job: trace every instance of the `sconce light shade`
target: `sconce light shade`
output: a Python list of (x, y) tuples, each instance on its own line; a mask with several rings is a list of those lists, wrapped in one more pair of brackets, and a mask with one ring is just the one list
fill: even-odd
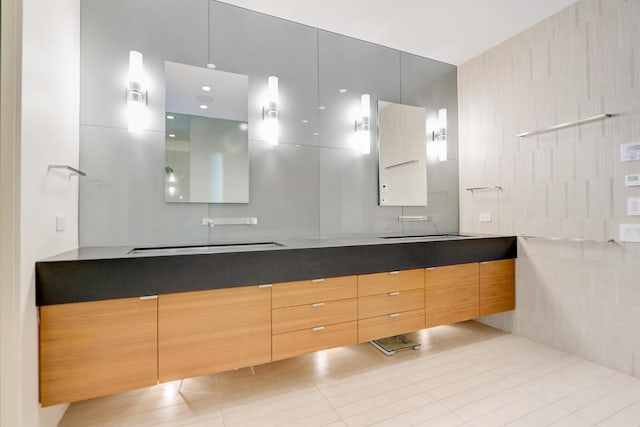
[(268, 76), (268, 84), (267, 105), (263, 109), (263, 117), (265, 121), (265, 132), (267, 141), (272, 145), (278, 145), (279, 139), (279, 120), (278, 116), (279, 102), (279, 96), (278, 77), (274, 76)]
[(370, 154), (371, 149), (370, 132), (370, 94), (361, 94), (360, 117), (360, 121), (356, 121), (356, 131), (358, 134), (358, 141), (359, 149), (362, 154)]
[(447, 161), (447, 149), (448, 151), (447, 142), (447, 109), (443, 108), (438, 110), (438, 121), (437, 130), (433, 131), (432, 138), (436, 147), (439, 161)]
[(137, 51), (129, 51), (129, 73), (128, 77), (129, 81), (126, 93), (126, 98), (128, 109), (128, 128), (130, 132), (138, 131), (143, 127), (146, 114), (147, 95), (143, 88), (143, 55)]

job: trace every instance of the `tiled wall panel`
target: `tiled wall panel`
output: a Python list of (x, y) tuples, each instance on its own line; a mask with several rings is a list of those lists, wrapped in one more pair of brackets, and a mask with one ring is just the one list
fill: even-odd
[[(603, 241), (617, 237), (619, 223), (640, 223), (639, 217), (626, 217), (626, 197), (640, 197), (640, 188), (624, 187), (624, 176), (629, 173), (640, 173), (640, 162), (619, 163), (620, 143), (640, 141), (640, 94), (638, 90), (640, 70), (640, 2), (627, 0), (581, 0), (574, 5), (459, 67), (458, 71), (460, 123), (460, 191), (461, 232), (494, 229), (502, 233)], [(520, 237), (517, 267), (517, 310), (485, 318), (485, 322), (640, 377), (640, 282), (640, 248), (639, 244), (537, 239)], [(609, 120), (526, 138), (517, 138), (518, 133), (591, 116), (605, 112), (617, 114)], [(483, 185), (500, 185), (504, 190), (490, 194), (468, 193), (463, 188)], [(479, 212), (494, 212), (493, 227), (478, 221)]]

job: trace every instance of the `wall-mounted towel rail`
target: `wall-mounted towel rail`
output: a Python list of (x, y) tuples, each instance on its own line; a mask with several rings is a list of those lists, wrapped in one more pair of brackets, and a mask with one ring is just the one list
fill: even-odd
[(526, 137), (540, 134), (562, 129), (569, 127), (575, 126), (592, 122), (609, 118), (613, 116), (613, 114), (607, 113), (602, 114), (587, 118), (574, 121), (568, 122), (545, 128), (522, 133), (521, 133), (516, 136), (521, 137)]
[(409, 165), (414, 164), (419, 162), (419, 160), (415, 159), (413, 160), (411, 160), (403, 162), (385, 167), (387, 170)]
[(594, 239), (572, 238), (554, 237), (542, 236), (523, 234), (519, 236), (528, 239), (539, 239), (555, 241), (561, 241), (581, 243), (583, 242), (598, 243), (608, 243), (606, 244), (616, 243), (615, 239), (601, 240)]
[(49, 165), (48, 167), (48, 171), (54, 169), (62, 169), (67, 170), (71, 172), (70, 175), (79, 176), (86, 176), (86, 173), (68, 165)]
[(472, 187), (464, 189), (467, 191), (471, 191), (472, 193), (476, 191), (498, 191), (502, 190), (502, 187), (500, 186), (486, 186), (482, 187)]
[(421, 222), (428, 221), (430, 220), (429, 216), (399, 216), (398, 219), (399, 222)]

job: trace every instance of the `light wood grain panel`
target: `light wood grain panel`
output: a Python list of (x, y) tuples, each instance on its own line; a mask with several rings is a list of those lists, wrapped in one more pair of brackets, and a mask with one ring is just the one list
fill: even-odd
[(400, 312), (421, 309), (425, 309), (425, 294), (422, 288), (417, 290), (389, 292), (391, 293), (360, 297), (358, 301), (358, 318), (362, 319)]
[(358, 277), (358, 297), (380, 294), (384, 294), (396, 291), (405, 291), (424, 288), (424, 269), (416, 269), (412, 270), (408, 270), (360, 275)]
[(471, 305), (454, 305), (443, 311), (426, 311), (426, 327), (431, 327), (459, 322), (476, 318), (479, 316), (479, 304), (475, 304)]
[(357, 297), (343, 300), (323, 302), (283, 308), (274, 309), (272, 313), (272, 334), (278, 334), (316, 327), (316, 326), (329, 325), (357, 320), (357, 313), (358, 302)]
[(157, 299), (141, 300), (137, 298), (43, 306), (40, 311), (40, 402), (45, 406), (87, 399), (156, 384), (157, 380)]
[(477, 282), (473, 284), (453, 286), (446, 288), (428, 289), (426, 292), (426, 308), (427, 312), (438, 312), (446, 310), (452, 307), (463, 305), (468, 306), (478, 306), (479, 302), (479, 285)]
[(515, 309), (515, 260), (501, 260), (499, 261), (493, 261), (480, 264), (480, 308), (479, 312), (480, 316), (484, 316)]
[(358, 329), (356, 320), (339, 324), (316, 327), (315, 330), (311, 328), (277, 335), (273, 335), (273, 360), (280, 360), (308, 353), (331, 348), (353, 344), (357, 343), (357, 337)]
[(480, 281), (483, 282), (506, 278), (515, 278), (515, 259), (504, 259), (506, 260), (489, 261), (480, 263), (479, 269)]
[(242, 287), (163, 295), (159, 296), (158, 313), (159, 362), (159, 378), (161, 382), (215, 373), (243, 367), (266, 363), (271, 360), (271, 289), (254, 286)]
[(425, 328), (425, 309), (410, 311), (360, 320), (358, 322), (358, 341), (363, 342), (410, 332)]
[(278, 308), (308, 304), (319, 302), (353, 298), (357, 296), (357, 276), (346, 276), (340, 277), (321, 279), (290, 282), (274, 284), (272, 290), (272, 308)]
[(479, 267), (478, 263), (466, 263), (468, 264), (451, 265), (431, 268), (427, 268), (425, 274), (425, 285), (427, 289), (445, 288), (462, 284), (477, 283), (479, 279)]

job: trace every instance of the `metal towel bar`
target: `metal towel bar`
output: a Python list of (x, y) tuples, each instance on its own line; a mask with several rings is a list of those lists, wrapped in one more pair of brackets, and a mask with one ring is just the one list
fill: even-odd
[(601, 240), (594, 239), (572, 238), (553, 237), (541, 236), (523, 234), (519, 236), (528, 239), (539, 239), (557, 241), (577, 242), (578, 243), (584, 242), (599, 243), (605, 243), (609, 244), (612, 243), (616, 243), (615, 239)]
[(498, 191), (502, 190), (502, 187), (500, 186), (486, 186), (484, 187), (476, 187), (466, 188), (466, 191), (472, 191), (470, 192), (479, 191)]
[(82, 176), (86, 176), (86, 173), (68, 165), (49, 165), (48, 167), (48, 171), (52, 169), (62, 169), (70, 171), (72, 173), (69, 175)]
[(526, 137), (540, 134), (562, 129), (569, 127), (575, 126), (592, 122), (609, 118), (613, 116), (613, 114), (607, 113), (602, 114), (587, 118), (574, 121), (568, 122), (545, 128), (522, 133), (521, 133), (516, 136), (521, 137)]

